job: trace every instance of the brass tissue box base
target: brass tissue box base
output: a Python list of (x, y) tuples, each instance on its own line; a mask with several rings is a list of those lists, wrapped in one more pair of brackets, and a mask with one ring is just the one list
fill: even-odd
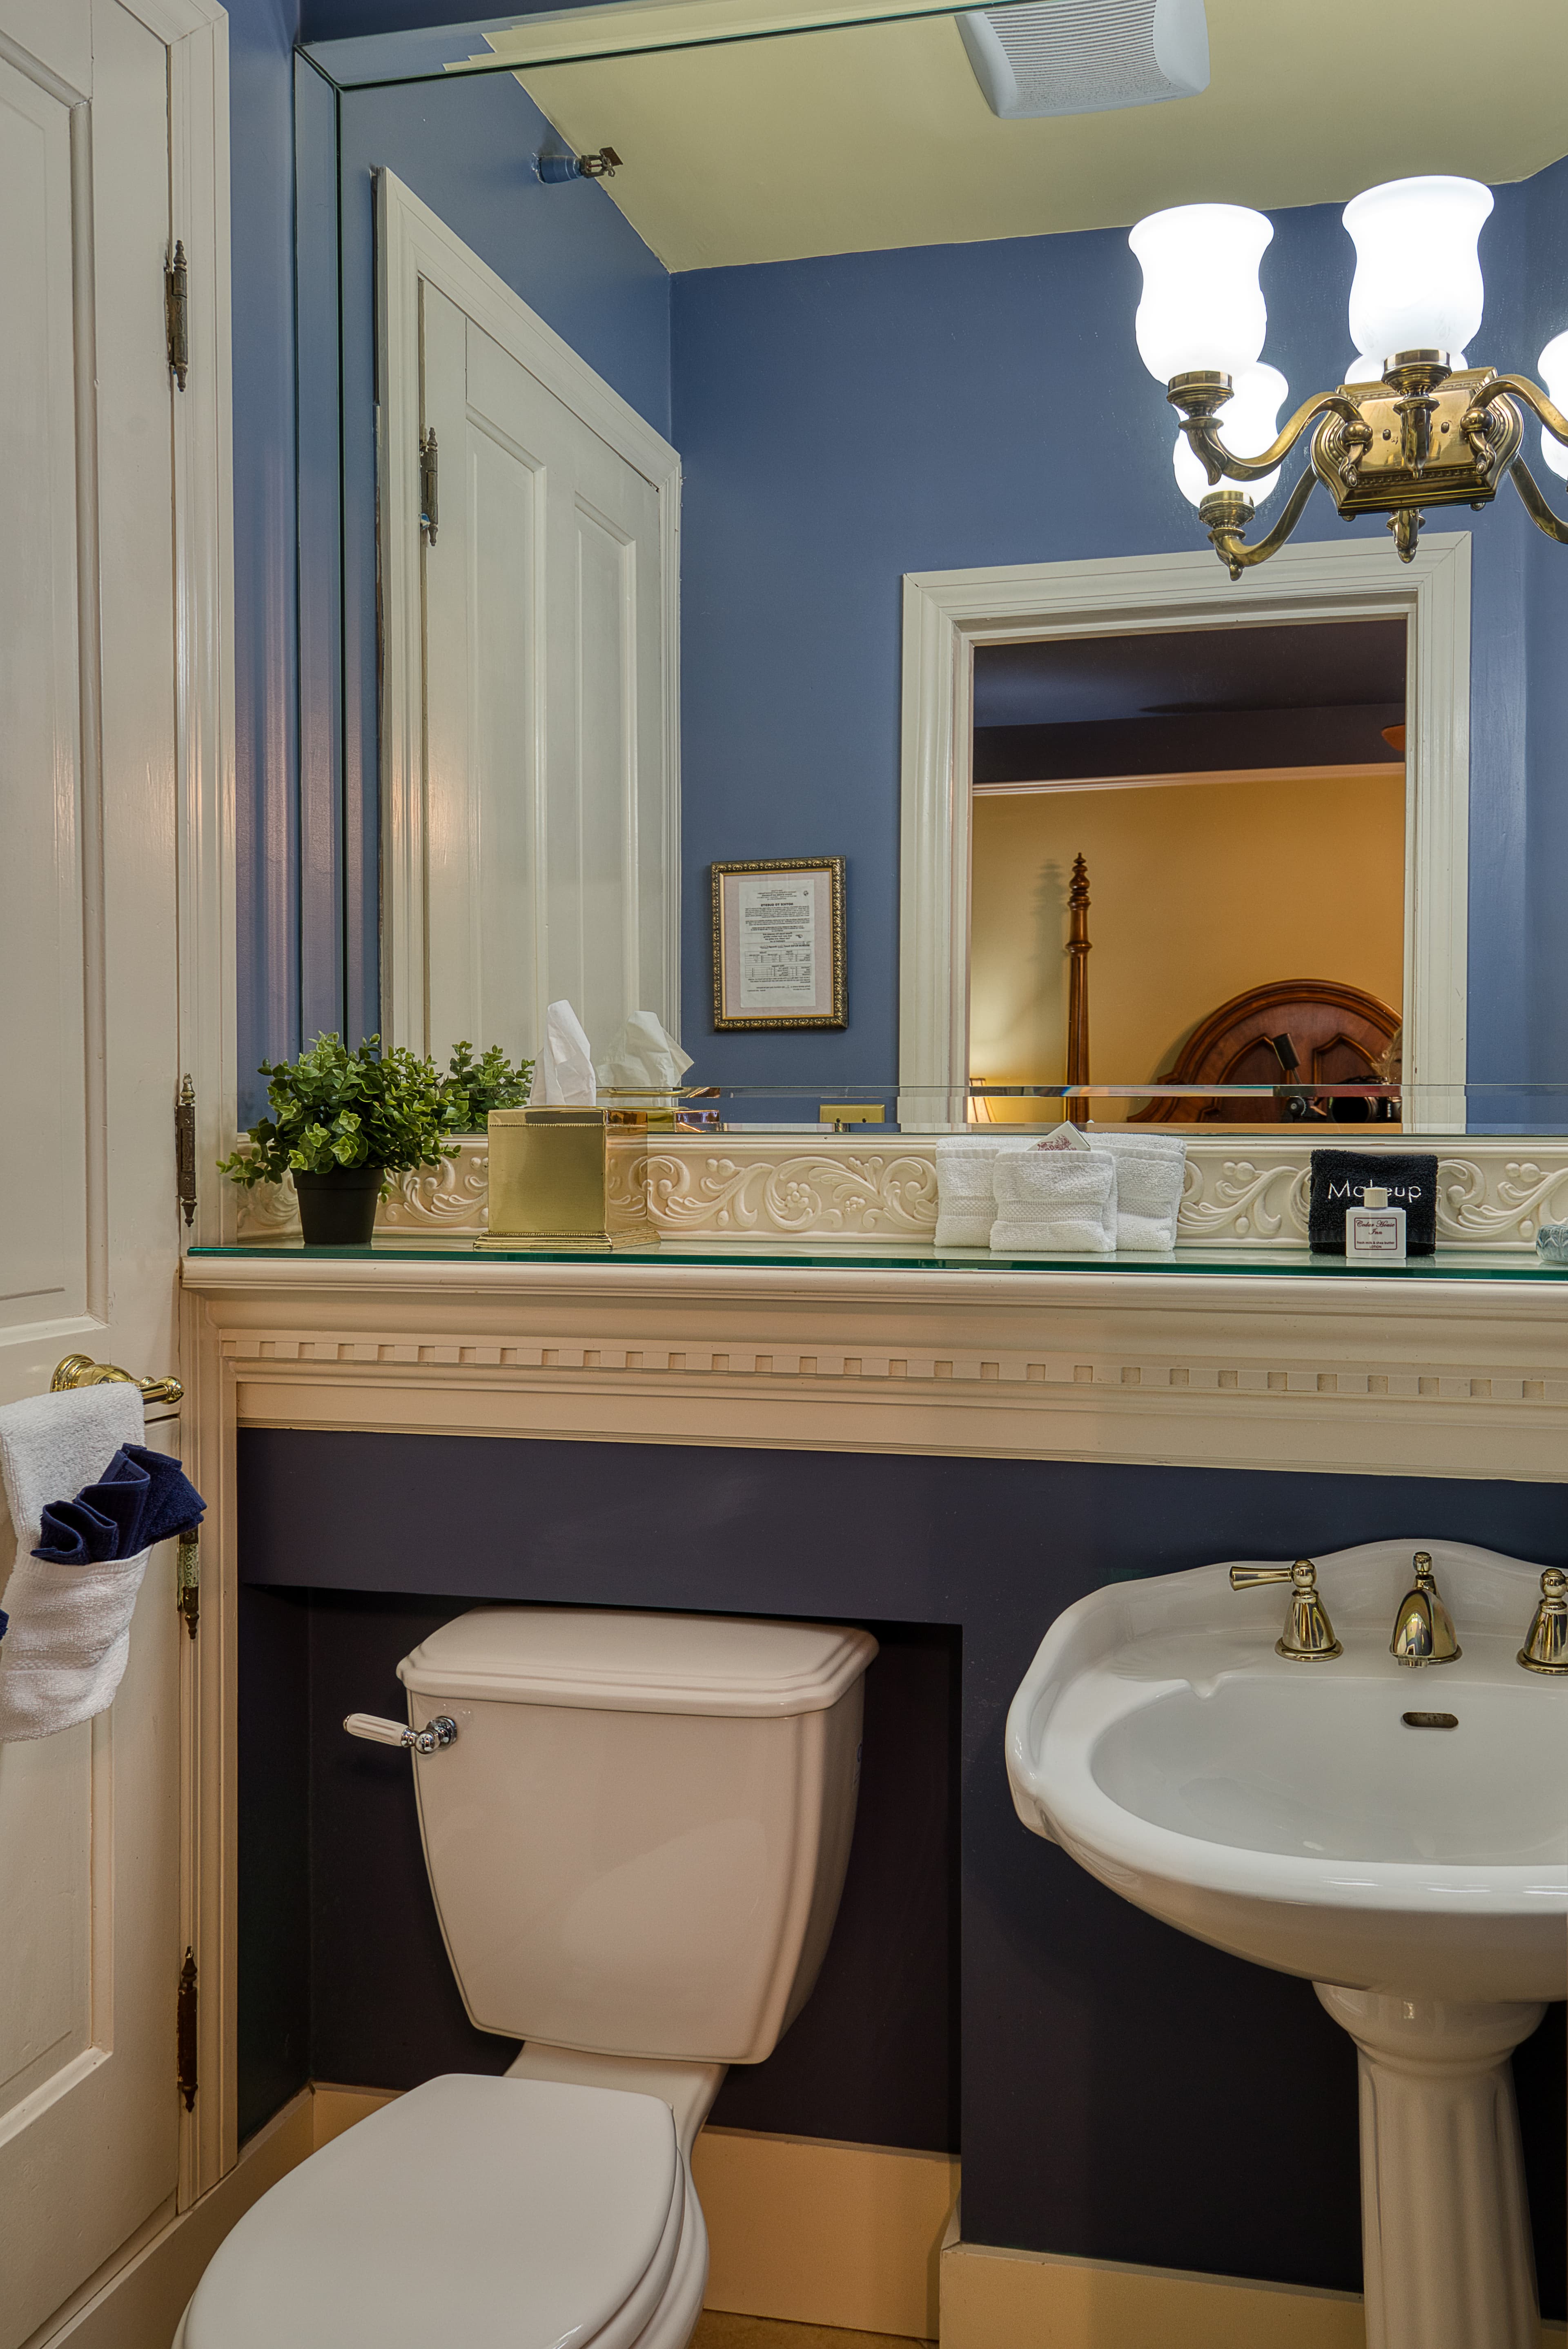
[(630, 1110), (541, 1107), (494, 1111), (489, 1116), (489, 1226), (476, 1247), (574, 1253), (658, 1245), (659, 1234), (648, 1209), (647, 1112)]

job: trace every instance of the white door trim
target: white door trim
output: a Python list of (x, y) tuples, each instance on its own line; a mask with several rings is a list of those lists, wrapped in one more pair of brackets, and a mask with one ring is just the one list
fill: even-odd
[[(214, 1161), (234, 1145), (237, 1092), (229, 43), (227, 14), (216, 0), (131, 0), (137, 14), (170, 47), (171, 218), (189, 261), (191, 365), (185, 391), (174, 393), (177, 828), (181, 1061), (195, 1084), (198, 1210), (185, 1241), (213, 1242), (233, 1232), (236, 1218), (234, 1190), (214, 1174)], [(237, 1752), (232, 1685), (236, 1610), (230, 1546), (209, 1541), (199, 1637), (182, 1642), (181, 1813), (181, 1940), (193, 1951), (199, 1972), (199, 2093), (192, 2113), (182, 2116), (178, 2206), (182, 2211), (234, 2164), (238, 2152), (234, 2060), (238, 1985), (232, 1876), (237, 1833)], [(232, 1501), (232, 1446), (215, 1448), (196, 1409), (192, 1364), (182, 1363), (189, 1392), (181, 1436), (187, 1471), (209, 1502), (213, 1532)]]
[(972, 656), (978, 643), (1349, 617), (1405, 616), (1408, 627), (1405, 954), (1405, 1077), (1414, 1084), (1456, 1088), (1449, 1098), (1423, 1092), (1420, 1123), (1430, 1129), (1463, 1130), (1467, 1019), (1470, 538), (1466, 532), (1427, 536), (1408, 567), (1380, 540), (1293, 545), (1232, 585), (1208, 551), (906, 574), (904, 603), (900, 894), (900, 1086), (909, 1092), (899, 1113), (906, 1127), (962, 1123), (968, 1063)]
[(378, 497), (385, 673), (382, 701), (383, 1030), (399, 1040), (422, 1032), (426, 978), (426, 915), (421, 773), (423, 646), (420, 576), (419, 417), (410, 395), (419, 381), (420, 280), (426, 280), (450, 299), (652, 486), (659, 496), (662, 623), (660, 658), (665, 715), (665, 835), (660, 846), (669, 895), (664, 950), (665, 1025), (680, 1033), (680, 459), (676, 450), (389, 170), (377, 170), (378, 367), (379, 412)]
[(170, 43), (171, 202), (174, 233), (184, 240), (190, 270), (190, 374), (174, 401), (174, 513), (176, 598), (180, 1025), (183, 1061), (196, 1092), (197, 1216), (187, 1239), (215, 1242), (234, 1226), (234, 1189), (214, 1174), (214, 1161), (233, 1147), (236, 1128), (237, 1081), (229, 61), (227, 15), (215, 0), (133, 0), (138, 14)]

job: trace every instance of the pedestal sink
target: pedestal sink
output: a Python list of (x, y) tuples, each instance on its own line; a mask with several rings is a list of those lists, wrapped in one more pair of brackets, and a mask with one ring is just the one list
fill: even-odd
[[(1007, 1766), (1018, 1816), (1125, 1899), (1215, 1947), (1314, 1982), (1320, 2000), (1358, 2046), (1367, 2349), (1538, 2349), (1539, 2323), (1509, 2054), (1539, 2023), (1544, 2002), (1568, 1995), (1568, 1679), (1525, 1671), (1516, 1661), (1540, 1589), (1540, 1568), (1483, 1550), (1416, 1539), (1382, 1542), (1318, 1557), (1318, 1587), (1345, 1651), (1334, 1659), (1295, 1663), (1274, 1652), (1291, 1594), (1271, 1586), (1233, 1592), (1226, 1564), (1115, 1586), (1081, 1599), (1053, 1624), (1014, 1699), (1007, 1723)], [(1413, 1670), (1388, 1654), (1389, 1633), (1417, 1549), (1428, 1550), (1463, 1651), (1456, 1661)]]

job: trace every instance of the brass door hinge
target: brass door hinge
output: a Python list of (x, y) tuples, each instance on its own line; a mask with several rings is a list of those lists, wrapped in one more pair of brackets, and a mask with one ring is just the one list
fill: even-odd
[(436, 543), (439, 523), (439, 456), (436, 432), (432, 426), (421, 435), (420, 442), (420, 465), (421, 529), (429, 545)]
[(169, 364), (180, 390), (186, 388), (189, 366), (189, 303), (188, 267), (182, 242), (178, 240), (165, 271), (165, 317)]
[(192, 1640), (197, 1636), (200, 1612), (200, 1566), (199, 1536), (197, 1529), (191, 1528), (180, 1536), (177, 1555), (177, 1578), (176, 1599), (177, 1609)]
[(177, 1198), (187, 1227), (192, 1225), (197, 1204), (195, 1095), (191, 1077), (188, 1072), (182, 1080), (175, 1109)]
[(176, 2024), (177, 2085), (187, 2112), (192, 2110), (198, 2090), (198, 1977), (192, 1949), (188, 1946), (179, 1978)]

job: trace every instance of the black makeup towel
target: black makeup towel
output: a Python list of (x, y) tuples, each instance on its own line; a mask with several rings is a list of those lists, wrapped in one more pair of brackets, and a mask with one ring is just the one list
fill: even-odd
[(1309, 1203), (1309, 1242), (1312, 1252), (1345, 1255), (1345, 1215), (1360, 1202), (1366, 1187), (1386, 1189), (1390, 1205), (1406, 1209), (1407, 1256), (1436, 1254), (1437, 1156), (1381, 1151), (1372, 1152), (1324, 1148), (1312, 1151)]

